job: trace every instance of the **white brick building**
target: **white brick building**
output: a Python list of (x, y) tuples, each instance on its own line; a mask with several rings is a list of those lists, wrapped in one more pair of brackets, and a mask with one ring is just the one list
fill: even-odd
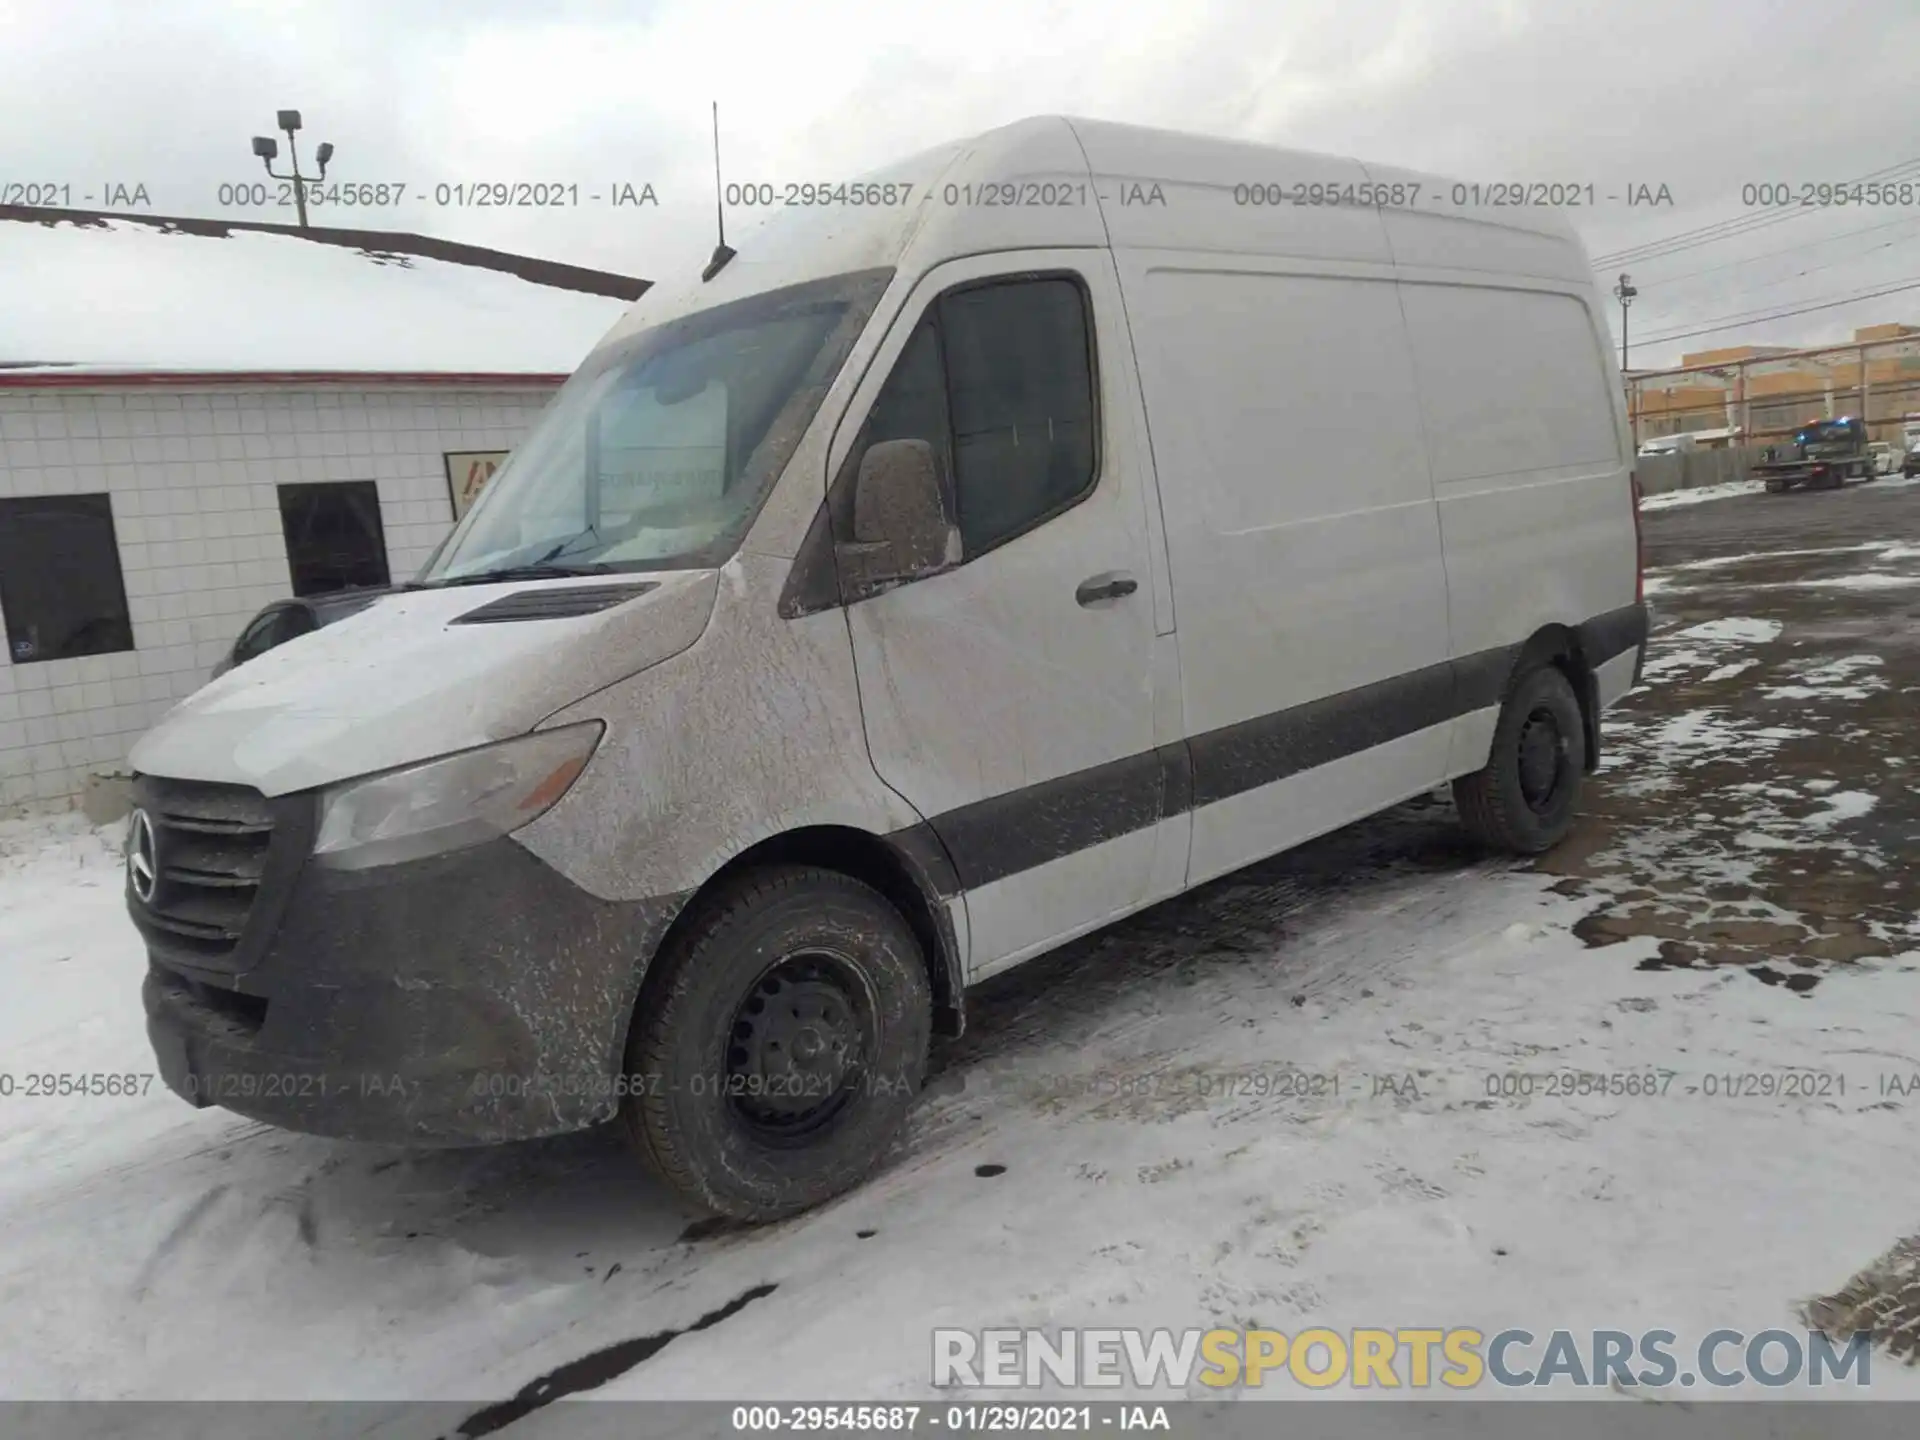
[(193, 692), (263, 604), (290, 596), (411, 578), (453, 523), (455, 491), (518, 442), (561, 381), (647, 284), (629, 277), (416, 237), (238, 226), (222, 222), (66, 215), (0, 206), (0, 274), (32, 276), (32, 283), (0, 287), (0, 705), (0, 812), (81, 794), (91, 774), (119, 769), (132, 742), (174, 703)]
[(399, 582), (419, 568), (455, 518), (448, 457), (511, 450), (557, 386), (558, 375), (226, 374), (0, 369), (0, 605), (9, 644), (0, 664), (0, 808), (77, 794), (90, 773), (115, 768), (134, 739), (171, 705), (200, 686), (249, 618), (270, 600), (354, 583)]

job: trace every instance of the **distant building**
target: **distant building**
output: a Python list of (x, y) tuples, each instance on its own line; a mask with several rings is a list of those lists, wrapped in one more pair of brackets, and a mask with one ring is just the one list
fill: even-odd
[(1857, 329), (1851, 342), (1803, 350), (1771, 346), (1740, 346), (1683, 355), (1681, 366), (1658, 372), (1638, 372), (1631, 377), (1636, 425), (1641, 439), (1692, 432), (1731, 430), (1747, 443), (1769, 443), (1810, 420), (1855, 413), (1867, 421), (1871, 438), (1897, 440), (1905, 416), (1920, 409), (1920, 327), (1886, 324)]

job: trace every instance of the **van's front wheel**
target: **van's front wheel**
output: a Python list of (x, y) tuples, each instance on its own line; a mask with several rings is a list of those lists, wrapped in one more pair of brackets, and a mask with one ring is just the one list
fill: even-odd
[(1519, 678), (1498, 719), (1487, 766), (1454, 782), (1455, 801), (1466, 829), (1483, 843), (1524, 854), (1538, 854), (1558, 843), (1571, 828), (1585, 770), (1585, 734), (1582, 714), (1570, 682), (1558, 668), (1544, 665)]
[(687, 933), (657, 963), (667, 967), (647, 988), (629, 1040), (621, 1121), (635, 1146), (682, 1196), (707, 1211), (743, 1221), (766, 1222), (807, 1209), (857, 1185), (881, 1160), (898, 1133), (924, 1077), (931, 1026), (931, 993), (918, 942), (900, 913), (870, 887), (839, 873), (808, 867), (784, 866), (748, 874), (706, 900)]

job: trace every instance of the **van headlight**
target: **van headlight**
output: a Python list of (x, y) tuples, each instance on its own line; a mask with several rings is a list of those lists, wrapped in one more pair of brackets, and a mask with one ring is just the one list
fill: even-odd
[(356, 870), (409, 861), (475, 845), (509, 834), (536, 819), (557, 803), (582, 773), (605, 731), (602, 722), (591, 721), (517, 738), (336, 785), (323, 790), (315, 859), (329, 868)]

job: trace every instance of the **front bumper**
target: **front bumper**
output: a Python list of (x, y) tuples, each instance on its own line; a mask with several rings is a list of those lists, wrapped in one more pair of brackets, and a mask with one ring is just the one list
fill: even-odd
[[(216, 1105), (289, 1129), (345, 1138), (415, 1145), (483, 1144), (564, 1132), (609, 1119), (617, 1107), (620, 1058), (645, 966), (683, 898), (612, 903), (590, 896), (509, 838), (424, 860), (356, 873), (324, 869), (300, 854), (272, 856), (239, 943), (224, 957), (184, 953), (130, 895), (129, 906), (148, 941), (150, 967), (143, 989), (149, 1036), (164, 1083), (196, 1106)], [(311, 827), (281, 826), (273, 845), (306, 847)]]

